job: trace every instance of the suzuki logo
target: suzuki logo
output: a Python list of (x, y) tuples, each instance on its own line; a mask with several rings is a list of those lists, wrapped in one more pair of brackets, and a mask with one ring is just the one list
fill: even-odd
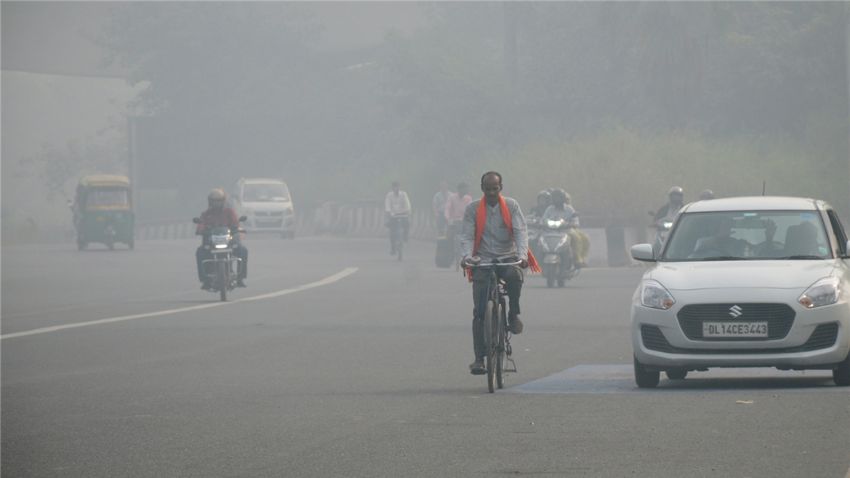
[(742, 308), (737, 305), (733, 305), (729, 310), (729, 314), (732, 318), (736, 318), (740, 317), (743, 313), (743, 312)]

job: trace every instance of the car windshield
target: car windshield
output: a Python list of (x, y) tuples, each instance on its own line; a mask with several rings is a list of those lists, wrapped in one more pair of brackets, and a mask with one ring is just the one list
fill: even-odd
[(662, 261), (712, 261), (735, 260), (798, 260), (831, 258), (832, 254), (821, 217), (816, 211), (737, 211), (686, 213), (678, 218), (677, 223), (668, 240), (662, 257)]
[(281, 202), (289, 200), (289, 192), (286, 185), (277, 183), (270, 183), (266, 184), (245, 184), (243, 191), (243, 201), (248, 202)]

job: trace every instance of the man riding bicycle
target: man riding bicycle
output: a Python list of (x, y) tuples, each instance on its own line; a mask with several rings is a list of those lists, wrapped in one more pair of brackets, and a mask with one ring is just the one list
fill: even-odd
[(527, 231), (525, 220), (517, 200), (501, 196), (502, 180), (500, 173), (491, 171), (484, 174), (481, 179), (481, 187), (484, 197), (469, 204), (465, 210), (461, 238), (462, 261), (473, 283), (473, 340), (475, 359), (469, 367), (471, 373), (477, 375), (486, 374), (484, 359), (486, 354), (483, 330), (484, 303), (490, 272), (481, 268), (467, 269), (482, 262), (504, 261), (508, 258), (521, 261), (519, 266), (499, 267), (497, 273), (501, 279), (505, 281), (509, 302), (508, 326), (511, 333), (520, 334), (523, 329), (523, 324), (519, 317), (520, 313), (519, 301), (523, 280), (523, 269), (531, 266), (533, 271), (540, 271), (533, 254), (529, 254)]

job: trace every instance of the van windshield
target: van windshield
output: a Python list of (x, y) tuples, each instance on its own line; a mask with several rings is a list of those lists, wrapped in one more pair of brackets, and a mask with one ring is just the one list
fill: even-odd
[(267, 183), (265, 184), (245, 184), (243, 190), (243, 202), (284, 202), (289, 200), (289, 192), (286, 185), (278, 183)]
[(810, 260), (832, 258), (832, 253), (821, 217), (816, 211), (770, 211), (734, 211), (695, 213), (687, 213), (679, 217), (676, 225), (669, 238), (662, 257), (662, 261), (712, 261), (735, 260)]
[(85, 205), (87, 209), (110, 208), (122, 208), (129, 207), (129, 195), (127, 189), (94, 189), (89, 191), (86, 197)]

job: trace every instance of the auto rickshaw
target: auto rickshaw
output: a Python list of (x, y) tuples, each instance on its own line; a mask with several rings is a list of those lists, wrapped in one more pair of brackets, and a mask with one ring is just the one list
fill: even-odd
[(126, 176), (114, 175), (91, 175), (81, 178), (76, 190), (75, 200), (71, 207), (74, 215), (74, 223), (77, 235), (78, 250), (83, 250), (92, 242), (103, 243), (112, 251), (116, 242), (127, 244), (130, 249), (134, 249), (134, 213), (132, 208), (130, 182)]

